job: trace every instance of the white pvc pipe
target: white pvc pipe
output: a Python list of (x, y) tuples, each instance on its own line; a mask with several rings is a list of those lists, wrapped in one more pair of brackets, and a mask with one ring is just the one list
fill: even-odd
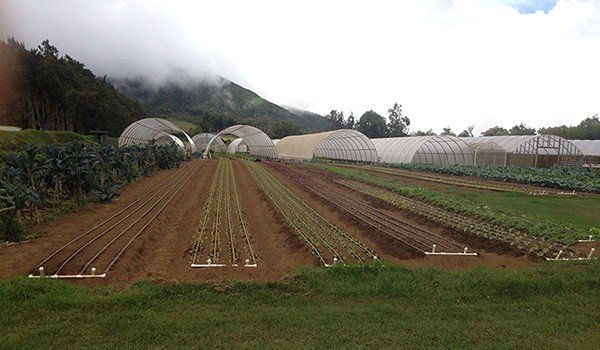
[(591, 248), (591, 250), (588, 256), (588, 259), (591, 259), (594, 252), (595, 252), (595, 248)]

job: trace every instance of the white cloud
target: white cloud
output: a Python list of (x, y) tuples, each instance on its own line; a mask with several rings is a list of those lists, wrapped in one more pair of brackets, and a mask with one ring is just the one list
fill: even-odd
[(442, 131), (442, 127), (451, 126), (456, 133), (474, 123), (476, 134), (494, 125), (510, 127), (521, 122), (535, 127), (577, 123), (588, 115), (600, 112), (599, 88), (600, 72), (596, 67), (600, 57), (600, 0), (572, 0), (542, 5), (539, 12), (522, 10), (528, 1), (500, 0), (493, 2), (478, 0), (377, 1), (202, 1), (196, 2), (174, 1), (51, 1), (12, 0), (5, 5), (13, 18), (5, 36), (13, 35), (31, 47), (48, 38), (59, 50), (83, 62), (97, 74), (119, 75), (144, 73), (160, 79), (178, 67), (198, 76), (219, 74), (252, 89), (275, 103), (298, 106), (324, 114), (333, 109), (353, 112), (358, 117), (370, 108), (383, 115), (396, 102), (401, 103), (412, 122), (411, 129)]

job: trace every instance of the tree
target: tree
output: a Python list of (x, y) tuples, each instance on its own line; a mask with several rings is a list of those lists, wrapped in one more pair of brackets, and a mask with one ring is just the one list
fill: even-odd
[(279, 121), (272, 124), (270, 129), (270, 137), (276, 139), (280, 139), (290, 135), (297, 135), (301, 133), (302, 127), (301, 125), (295, 122), (287, 120)]
[(528, 127), (523, 123), (518, 124), (520, 125), (516, 125), (511, 128), (509, 132), (510, 135), (534, 135), (537, 133), (536, 132), (535, 128)]
[(509, 135), (509, 133), (506, 129), (499, 126), (494, 126), (485, 131), (481, 133), (481, 136), (500, 136)]
[(538, 134), (545, 135), (554, 135), (569, 139), (581, 139), (596, 140), (600, 139), (600, 124), (599, 115), (596, 114), (585, 119), (576, 126), (568, 126), (564, 125), (556, 127), (541, 128)]
[(408, 126), (410, 125), (410, 121), (408, 117), (402, 115), (402, 106), (397, 103), (395, 103), (393, 107), (388, 109), (389, 117), (388, 115), (389, 121), (387, 125), (388, 131), (388, 136), (393, 137), (400, 137), (408, 135)]
[(422, 131), (418, 131), (411, 133), (411, 136), (434, 136), (436, 135), (434, 131), (431, 129), (428, 130), (424, 132)]
[(348, 117), (347, 121), (346, 121), (345, 125), (347, 129), (355, 129), (356, 125), (355, 119), (353, 113), (354, 112), (350, 112), (350, 114)]
[(344, 118), (344, 114), (342, 111), (338, 112), (337, 110), (331, 110), (329, 114), (325, 115), (326, 120), (327, 118), (328, 124), (327, 129), (329, 130), (333, 130), (340, 129), (345, 127)]
[(441, 135), (457, 136), (456, 135), (456, 134), (452, 132), (451, 128), (449, 127), (444, 127), (442, 132)]
[(364, 113), (361, 117), (359, 121), (356, 129), (366, 135), (367, 137), (372, 138), (385, 137), (387, 129), (385, 119), (381, 115), (371, 110)]
[(474, 128), (474, 125), (472, 125), (468, 127), (459, 134), (458, 137), (473, 137), (473, 133), (472, 132)]

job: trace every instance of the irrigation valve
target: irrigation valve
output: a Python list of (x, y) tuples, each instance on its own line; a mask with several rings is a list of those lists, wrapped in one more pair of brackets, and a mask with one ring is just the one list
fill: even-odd
[(563, 250), (560, 250), (555, 259), (555, 260), (559, 260), (562, 254), (563, 254)]
[(338, 260), (337, 257), (334, 257), (333, 260), (333, 265), (337, 265), (336, 264)]
[(211, 259), (207, 259), (207, 264), (210, 265), (211, 265)]
[(590, 252), (588, 256), (588, 259), (591, 259), (594, 252), (595, 252), (595, 248), (591, 248)]
[(43, 267), (39, 267), (39, 272), (41, 277), (45, 276), (44, 275), (44, 269)]
[(95, 276), (96, 272), (96, 268), (95, 267), (91, 269), (92, 276)]
[(436, 251), (436, 244), (433, 244), (432, 253), (435, 253)]
[(464, 247), (464, 253), (466, 256), (468, 249), (468, 247)]
[(249, 261), (250, 263), (249, 259), (246, 259), (245, 261), (245, 265), (249, 265)]

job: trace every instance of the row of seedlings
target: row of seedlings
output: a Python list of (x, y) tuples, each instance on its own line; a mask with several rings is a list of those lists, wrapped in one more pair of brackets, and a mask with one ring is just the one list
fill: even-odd
[(367, 166), (363, 167), (348, 165), (345, 167), (360, 168), (371, 171), (410, 178), (420, 180), (455, 186), (465, 187), (486, 190), (504, 192), (520, 192), (539, 195), (544, 194), (562, 194), (562, 192), (554, 190), (544, 189), (533, 187), (522, 187), (506, 184), (501, 184), (462, 178), (453, 177), (450, 175), (426, 173), (420, 173), (408, 170), (395, 168), (389, 168), (374, 166)]
[[(209, 194), (204, 206), (204, 213), (202, 221), (196, 231), (194, 245), (191, 250), (192, 256), (191, 267), (210, 267), (239, 266), (243, 259), (245, 267), (257, 267), (257, 258), (253, 248), (250, 234), (243, 216), (231, 160), (225, 159), (219, 161), (210, 189)], [(242, 242), (241, 249), (238, 241)]]
[(475, 256), (478, 254), (468, 252), (468, 248), (450, 239), (416, 226), (392, 216), (368, 204), (326, 186), (306, 175), (280, 163), (267, 163), (272, 166), (308, 190), (361, 221), (368, 226), (394, 239), (412, 250), (425, 255), (452, 255)]
[(551, 260), (564, 259), (573, 259), (577, 260), (586, 259), (590, 257), (583, 253), (555, 242), (539, 239), (516, 230), (486, 223), (457, 213), (451, 212), (429, 204), (398, 194), (394, 192), (353, 180), (311, 167), (310, 170), (319, 176), (328, 178), (336, 183), (371, 197), (379, 199), (398, 208), (408, 210), (413, 213), (423, 216), (431, 220), (454, 228), (464, 232), (492, 240), (503, 242), (527, 253)]
[(302, 200), (288, 188), (279, 182), (276, 178), (257, 163), (245, 162), (249, 170), (261, 189), (297, 236), (308, 246), (322, 265), (327, 266), (338, 262), (342, 263), (378, 261), (377, 256), (362, 243), (337, 227)]

